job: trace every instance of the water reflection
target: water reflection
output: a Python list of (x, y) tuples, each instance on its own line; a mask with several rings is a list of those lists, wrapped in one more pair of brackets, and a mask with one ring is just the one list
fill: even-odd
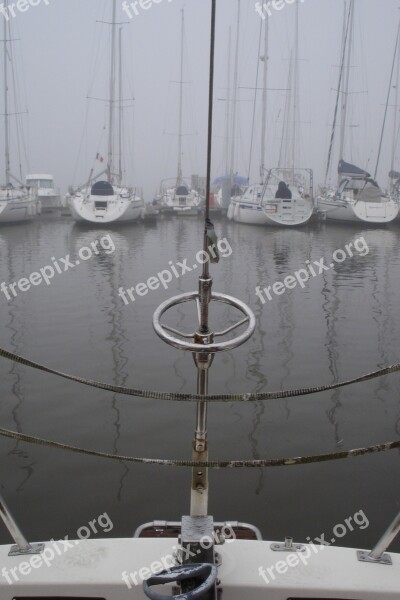
[[(400, 231), (328, 226), (310, 227), (302, 231), (268, 230), (222, 222), (215, 225), (221, 237), (226, 237), (233, 248), (232, 257), (212, 268), (215, 290), (239, 297), (253, 308), (258, 323), (254, 337), (241, 348), (216, 358), (210, 379), (212, 392), (256, 392), (299, 387), (343, 379), (399, 360), (400, 317), (399, 306)], [(117, 249), (113, 255), (103, 252), (45, 285), (20, 295), (10, 304), (0, 297), (0, 325), (1, 345), (65, 370), (121, 385), (176, 391), (195, 390), (195, 369), (191, 357), (162, 345), (151, 328), (154, 309), (168, 297), (197, 288), (197, 272), (173, 281), (168, 290), (160, 289), (125, 306), (117, 291), (142, 283), (175, 261), (194, 257), (202, 242), (202, 224), (195, 219), (160, 221), (156, 228), (133, 226), (109, 231), (77, 228), (71, 221), (39, 221), (28, 227), (0, 229), (0, 281), (15, 281), (49, 263), (49, 258), (70, 255), (76, 261), (80, 249), (110, 233)], [(17, 431), (38, 431), (46, 437), (61, 438), (66, 430), (70, 441), (125, 454), (188, 457), (194, 422), (194, 406), (146, 402), (81, 388), (0, 361), (3, 423), (9, 421)], [(281, 402), (215, 405), (210, 409), (211, 451), (215, 458), (258, 458), (328, 452), (335, 447), (354, 447), (391, 439), (394, 428), (400, 436), (399, 375), (327, 394)], [(5, 487), (29, 501), (33, 486), (42, 477), (38, 499), (50, 489), (58, 505), (64, 500), (66, 471), (84, 499), (71, 504), (61, 520), (82, 523), (107, 510), (120, 516), (120, 535), (131, 535), (133, 512), (136, 524), (152, 518), (177, 518), (182, 502), (175, 492), (188, 476), (183, 471), (158, 472), (131, 465), (103, 463), (34, 450), (27, 445), (6, 443), (0, 470)], [(216, 473), (212, 499), (226, 507), (226, 490), (219, 482), (229, 480), (237, 506), (229, 518), (251, 520), (269, 533), (272, 521), (283, 536), (287, 525), (281, 500), (295, 489), (303, 503), (304, 517), (290, 524), (293, 536), (314, 531), (316, 514), (323, 532), (321, 496), (335, 484), (334, 508), (342, 519), (366, 505), (365, 489), (370, 486), (380, 490), (379, 499), (368, 499), (371, 510), (381, 511), (381, 498), (395, 498), (400, 491), (396, 478), (382, 476), (397, 464), (398, 454), (301, 470)], [(262, 304), (255, 295), (256, 286), (270, 286), (322, 256), (328, 262), (334, 251), (363, 236), (371, 249), (367, 256), (356, 255), (300, 286)], [(184, 330), (193, 329), (194, 309), (181, 306), (173, 314), (173, 325)], [(232, 322), (234, 314), (223, 306), (216, 314), (217, 325)], [(56, 511), (48, 516), (48, 529), (59, 526), (60, 518)], [(316, 480), (321, 493), (315, 495)]]
[[(9, 331), (9, 347), (15, 354), (23, 354), (27, 329), (27, 316), (23, 306), (9, 302), (6, 321), (3, 321), (5, 329)], [(9, 363), (8, 374), (12, 376), (9, 396), (13, 399), (10, 415), (13, 423), (13, 429), (18, 432), (23, 432), (22, 416), (25, 402), (23, 368), (17, 364)], [(16, 487), (16, 492), (21, 493), (33, 475), (36, 462), (30, 457), (30, 448), (26, 445), (21, 445), (19, 441), (11, 442), (11, 448), (7, 454), (11, 457), (15, 457), (14, 467), (15, 463), (21, 474), (20, 480)], [(0, 253), (2, 265), (3, 280), (10, 284), (18, 279), (18, 269), (21, 263), (21, 256), (14, 252), (12, 237), (1, 236), (0, 243)]]

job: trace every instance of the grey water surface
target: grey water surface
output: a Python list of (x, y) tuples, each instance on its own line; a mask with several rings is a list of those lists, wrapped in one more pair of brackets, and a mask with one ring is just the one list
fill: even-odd
[[(0, 291), (0, 346), (61, 371), (117, 385), (174, 392), (195, 392), (196, 374), (192, 356), (168, 347), (157, 338), (152, 327), (152, 315), (159, 304), (171, 296), (198, 288), (195, 257), (202, 244), (202, 221), (195, 219), (162, 220), (155, 226), (132, 225), (111, 230), (78, 228), (69, 218), (44, 218), (28, 224), (0, 228), (0, 283), (11, 284), (69, 255), (73, 267), (38, 285), (9, 299)], [(216, 357), (210, 376), (210, 393), (260, 392), (298, 388), (340, 381), (400, 361), (400, 225), (384, 229), (314, 224), (303, 230), (272, 229), (242, 226), (221, 221), (215, 226), (233, 252), (212, 269), (215, 291), (232, 294), (250, 305), (258, 320), (254, 337), (239, 349)], [(190, 470), (138, 465), (82, 456), (0, 438), (0, 490), (27, 536), (33, 540), (76, 536), (77, 530), (105, 512), (113, 522), (112, 536), (131, 536), (140, 523), (157, 519), (177, 520), (189, 511)], [(286, 534), (301, 542), (324, 533), (326, 540), (334, 539), (333, 528), (361, 511), (366, 517), (334, 543), (365, 548), (372, 546), (400, 508), (399, 451), (395, 451), (361, 458), (299, 467), (223, 470), (211, 472), (210, 511), (217, 520), (241, 520), (258, 525), (266, 539), (283, 539)], [(195, 404), (147, 400), (95, 390), (0, 359), (0, 427), (91, 449), (140, 457), (190, 459), (195, 419)], [(211, 459), (256, 459), (302, 456), (362, 447), (400, 438), (399, 374), (313, 396), (266, 402), (211, 404), (208, 430)], [(362, 238), (368, 247), (319, 274), (303, 285), (261, 302), (255, 287), (268, 287), (321, 258), (329, 266), (334, 252)], [(185, 259), (192, 271), (162, 287), (125, 304), (118, 290), (132, 288)], [(79, 250), (110, 235), (116, 252), (103, 250), (89, 260), (79, 261)], [(188, 305), (168, 317), (169, 322), (189, 332), (195, 324), (195, 312)], [(227, 308), (215, 313), (214, 323), (220, 328), (235, 317)], [(0, 543), (8, 543), (8, 533), (0, 527)]]

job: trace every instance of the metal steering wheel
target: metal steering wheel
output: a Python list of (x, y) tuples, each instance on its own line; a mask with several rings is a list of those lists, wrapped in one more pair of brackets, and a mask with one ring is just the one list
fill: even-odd
[(161, 323), (162, 316), (170, 309), (175, 306), (192, 301), (196, 301), (197, 307), (199, 324), (200, 326), (200, 297), (198, 292), (191, 292), (174, 297), (161, 304), (155, 312), (153, 318), (153, 326), (158, 336), (164, 341), (177, 349), (190, 351), (196, 353), (207, 353), (212, 354), (231, 350), (245, 343), (252, 335), (255, 329), (255, 316), (249, 307), (241, 301), (231, 296), (223, 294), (215, 293), (210, 293), (210, 302), (218, 302), (226, 304), (235, 308), (241, 312), (244, 316), (242, 320), (222, 331), (213, 333), (214, 338), (222, 337), (242, 326), (247, 324), (246, 330), (235, 338), (225, 341), (202, 344), (185, 340), (194, 339), (196, 335), (202, 335), (197, 332), (186, 334)]

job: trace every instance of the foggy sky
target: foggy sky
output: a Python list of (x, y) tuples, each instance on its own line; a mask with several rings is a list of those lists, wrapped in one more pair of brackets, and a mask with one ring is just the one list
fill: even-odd
[[(50, 4), (33, 7), (10, 21), (13, 31), (16, 68), (21, 89), (20, 105), (29, 109), (29, 115), (22, 118), (28, 146), (30, 172), (51, 172), (64, 192), (69, 184), (78, 185), (86, 180), (97, 152), (106, 154), (106, 105), (100, 100), (88, 100), (87, 96), (108, 98), (110, 26), (95, 21), (110, 21), (112, 0), (50, 0)], [(180, 10), (185, 7), (184, 140), (183, 174), (206, 174), (206, 149), (210, 2), (206, 0), (164, 0), (130, 21), (123, 29), (124, 58), (125, 142), (126, 182), (144, 188), (146, 201), (150, 201), (164, 178), (176, 176), (177, 160), (178, 96), (180, 29)], [(322, 183), (335, 100), (343, 22), (343, 2), (339, 0), (306, 0), (300, 6), (300, 105), (301, 109), (300, 166), (314, 168), (316, 184)], [(345, 158), (374, 171), (399, 18), (398, 0), (357, 0), (348, 139)], [(287, 5), (281, 12), (275, 11), (270, 19), (267, 166), (276, 166), (280, 142), (285, 93), (271, 89), (287, 87), (290, 52), (293, 45), (294, 5)], [(237, 154), (235, 170), (246, 176), (248, 171), (254, 92), (250, 88), (255, 86), (260, 20), (254, 9), (254, 0), (241, 0), (241, 17)], [(215, 109), (213, 176), (225, 174), (224, 146), (229, 26), (235, 39), (237, 0), (218, 0), (216, 53)], [(392, 147), (393, 110), (391, 106), (378, 179), (386, 187)], [(258, 179), (260, 155), (261, 92), (258, 92), (255, 135), (251, 179)], [(118, 21), (129, 21), (118, 0)], [(4, 159), (1, 151), (0, 166), (3, 180)], [(4, 140), (4, 126), (1, 122), (1, 148)], [(17, 162), (14, 142), (13, 165)], [(134, 97), (134, 110), (129, 100)]]

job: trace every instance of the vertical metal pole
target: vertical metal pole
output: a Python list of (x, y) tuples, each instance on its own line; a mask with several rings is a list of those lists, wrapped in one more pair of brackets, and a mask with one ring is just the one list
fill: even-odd
[(113, 183), (113, 154), (114, 132), (114, 120), (115, 98), (115, 63), (116, 41), (115, 29), (116, 25), (116, 0), (113, 0), (112, 20), (111, 51), (110, 80), (110, 86), (109, 99), (110, 103), (109, 112), (109, 128), (108, 151), (107, 174), (109, 183)]
[(178, 164), (177, 187), (182, 184), (183, 171), (182, 173), (182, 141), (183, 133), (182, 135), (183, 125), (183, 85), (184, 63), (184, 29), (185, 23), (184, 16), (184, 11), (182, 8), (181, 13), (181, 46), (180, 79), (179, 111), (179, 123), (178, 146)]
[(397, 71), (395, 89), (396, 89), (395, 96), (394, 121), (393, 147), (392, 151), (392, 155), (391, 170), (393, 171), (395, 168), (396, 149), (398, 138), (398, 117), (399, 105), (398, 107), (399, 99), (400, 71), (400, 53), (399, 49), (400, 33), (400, 24), (399, 22), (398, 35), (397, 62)]
[[(208, 119), (207, 179), (206, 184), (206, 206), (204, 240), (204, 252), (208, 253), (208, 247), (207, 226), (209, 222), (210, 210), (211, 169), (212, 151), (213, 117), (214, 70), (216, 11), (216, 0), (212, 0), (210, 58), (209, 98)], [(208, 344), (213, 342), (213, 335), (209, 329), (209, 304), (211, 296), (212, 282), (209, 271), (209, 260), (203, 264), (203, 271), (199, 281), (199, 293), (200, 317), (199, 330), (195, 336), (195, 342), (202, 344)], [(208, 511), (208, 470), (201, 468), (194, 468), (192, 474), (191, 511), (191, 516), (206, 516)], [(196, 430), (193, 448), (193, 460), (197, 462), (204, 462), (208, 460), (207, 432), (207, 401), (199, 401), (197, 407), (197, 415)], [(198, 371), (197, 394), (205, 397), (208, 393), (208, 371), (214, 357), (206, 352), (194, 355)]]
[(30, 547), (30, 545), (20, 530), (5, 502), (0, 495), (0, 515), (4, 523), (16, 544), (20, 547), (21, 550), (28, 550)]
[(231, 179), (234, 175), (235, 160), (236, 142), (237, 99), (238, 91), (238, 77), (239, 55), (240, 29), (240, 0), (238, 0), (237, 9), (237, 16), (236, 39), (235, 62), (234, 73), (233, 96), (232, 124), (232, 137), (231, 154), (230, 169)]
[(353, 37), (354, 29), (354, 0), (350, 0), (349, 19), (349, 36), (347, 52), (347, 71), (345, 75), (345, 83), (343, 93), (342, 113), (341, 130), (340, 142), (339, 159), (343, 161), (344, 157), (345, 143), (347, 120), (349, 90), (350, 75), (352, 52)]
[(396, 39), (395, 49), (392, 66), (388, 91), (387, 98), (384, 115), (384, 119), (381, 134), (376, 165), (374, 176), (374, 180), (377, 178), (380, 161), (385, 130), (388, 110), (389, 105), (392, 86), (394, 73), (396, 65), (399, 41), (399, 29)]
[(393, 133), (392, 152), (391, 171), (395, 170), (396, 151), (398, 140), (398, 130), (399, 96), (400, 74), (400, 53), (399, 49), (400, 33), (400, 22), (399, 24), (397, 42), (397, 60), (395, 92), (394, 111), (394, 122)]
[(348, 30), (350, 22), (347, 18), (347, 2), (345, 0), (344, 4), (343, 31), (339, 72), (339, 80), (337, 90), (336, 102), (332, 127), (327, 161), (325, 175), (324, 185), (327, 186), (330, 171), (333, 147), (336, 135), (336, 128), (337, 118), (340, 101), (340, 95), (342, 91), (342, 84), (346, 52), (347, 44)]
[[(191, 516), (206, 516), (208, 513), (208, 470), (203, 468), (193, 468), (192, 473), (191, 506), (190, 512)], [(198, 401), (197, 406), (196, 431), (193, 446), (193, 460), (197, 462), (204, 462), (208, 460), (207, 423), (207, 401)], [(208, 367), (204, 368), (199, 363), (198, 370), (197, 393), (200, 395), (207, 395), (208, 391)]]
[(400, 512), (392, 522), (381, 538), (375, 546), (370, 552), (369, 557), (374, 560), (380, 560), (385, 551), (387, 550), (400, 531)]
[(16, 545), (12, 547), (9, 553), (9, 556), (13, 556), (31, 554), (38, 554), (44, 551), (45, 545), (43, 544), (30, 544), (22, 533), (1, 495), (0, 496), (0, 516), (14, 541)]
[[(5, 182), (7, 186), (10, 182), (10, 163), (9, 140), (9, 126), (8, 103), (8, 57), (7, 34), (7, 21), (5, 17), (4, 20), (3, 28), (4, 34), (4, 81), (4, 114), (5, 136)], [(8, 11), (8, 0), (5, 0), (5, 10)]]
[(230, 170), (229, 167), (230, 163), (229, 152), (229, 147), (231, 131), (231, 125), (230, 121), (231, 115), (231, 67), (232, 33), (232, 29), (233, 28), (229, 27), (228, 57), (227, 82), (227, 88), (226, 111), (226, 133), (225, 148), (226, 166), (225, 171), (228, 176)]
[(122, 74), (122, 26), (119, 30), (119, 183), (121, 186), (122, 180), (122, 132), (123, 110), (123, 100), (122, 93), (123, 95)]
[(294, 62), (293, 86), (292, 95), (293, 104), (292, 108), (293, 112), (292, 116), (293, 120), (292, 127), (292, 148), (291, 167), (293, 172), (292, 177), (292, 183), (294, 183), (294, 171), (296, 164), (297, 125), (298, 127), (297, 118), (298, 105), (299, 81), (299, 2), (296, 0), (295, 27), (295, 39)]
[(263, 183), (265, 176), (266, 150), (266, 141), (267, 119), (267, 95), (268, 73), (268, 64), (269, 42), (269, 19), (267, 14), (264, 24), (265, 28), (264, 51), (263, 87), (262, 110), (261, 146), (260, 183)]

